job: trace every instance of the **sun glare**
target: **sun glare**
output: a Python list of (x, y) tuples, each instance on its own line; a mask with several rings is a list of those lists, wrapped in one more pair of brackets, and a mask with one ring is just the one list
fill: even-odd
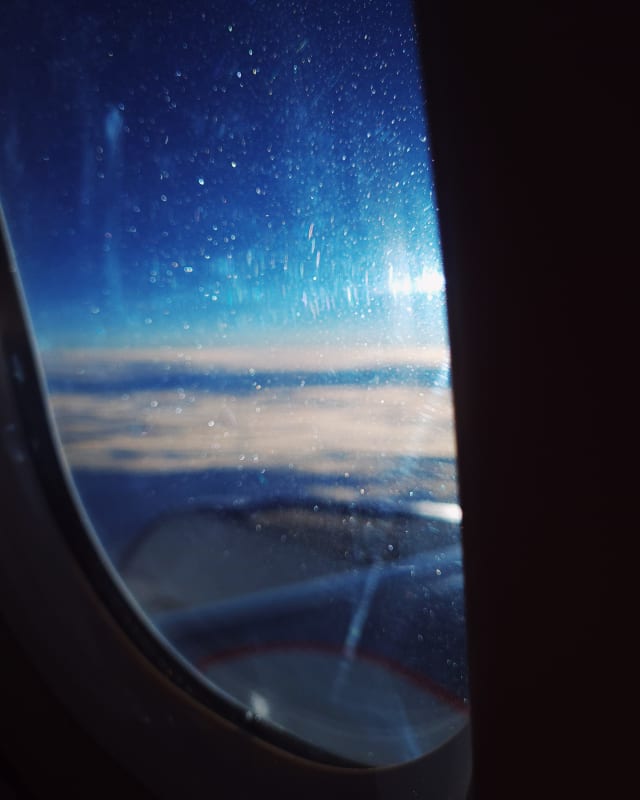
[(445, 289), (445, 282), (443, 273), (433, 268), (424, 268), (420, 275), (412, 276), (404, 264), (401, 269), (395, 269), (391, 264), (388, 269), (388, 277), (387, 282), (389, 291), (393, 298), (420, 295), (425, 295), (429, 297), (443, 293)]

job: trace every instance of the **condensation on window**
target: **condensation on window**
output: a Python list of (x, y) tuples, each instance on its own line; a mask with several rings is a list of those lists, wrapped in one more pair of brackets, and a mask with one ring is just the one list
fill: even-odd
[(2, 73), (0, 191), (65, 459), (101, 554), (159, 637), (218, 694), (247, 715), (336, 756), (369, 766), (400, 763), (434, 750), (464, 729), (468, 716), (460, 523), (444, 280), (415, 30), (410, 0), (327, 0), (322, 3), (261, 0), (203, 3), (87, 2), (79, 16), (68, 2), (9, 3), (5, 4), (0, 62)]

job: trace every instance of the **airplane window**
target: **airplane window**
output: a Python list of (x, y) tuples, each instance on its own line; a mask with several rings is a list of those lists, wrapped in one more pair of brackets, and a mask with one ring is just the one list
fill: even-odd
[(335, 759), (370, 766), (398, 764), (436, 750), (469, 722), (462, 561), (444, 280), (411, 0), (156, 2), (48, 2), (6, 2), (0, 64), (5, 77), (0, 112), (2, 203), (68, 476), (89, 522), (88, 533), (117, 584), (183, 667), (266, 736), (279, 730)]

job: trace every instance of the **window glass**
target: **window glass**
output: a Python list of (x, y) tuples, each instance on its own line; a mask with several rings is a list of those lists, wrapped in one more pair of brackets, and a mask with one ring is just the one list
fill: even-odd
[(466, 725), (468, 712), (460, 528), (444, 284), (412, 8), (409, 0), (158, 2), (9, 2), (3, 9), (0, 192), (67, 468), (89, 521), (96, 546), (167, 646), (231, 705), (336, 757), (368, 765), (392, 764), (416, 758), (449, 740)]

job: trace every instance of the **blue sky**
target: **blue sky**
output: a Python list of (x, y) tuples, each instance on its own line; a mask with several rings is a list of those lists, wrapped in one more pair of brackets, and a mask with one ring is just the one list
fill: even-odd
[(444, 337), (444, 314), (437, 219), (410, 2), (375, 0), (312, 2), (271, 1), (200, 3), (50, 3), (9, 1), (5, 15), (0, 70), (13, 78), (0, 97), (0, 193), (27, 298), (40, 344), (212, 343), (233, 335), (248, 337), (278, 331), (286, 335), (354, 329), (435, 341)]

